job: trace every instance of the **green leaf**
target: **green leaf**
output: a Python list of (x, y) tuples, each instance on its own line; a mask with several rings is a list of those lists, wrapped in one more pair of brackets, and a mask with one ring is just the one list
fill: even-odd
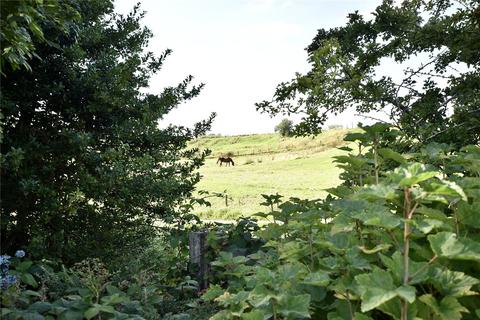
[(8, 314), (12, 312), (12, 310), (7, 308), (1, 308), (1, 316), (3, 317)]
[(399, 182), (399, 185), (405, 187), (409, 187), (434, 177), (438, 175), (438, 173), (433, 171), (429, 171), (425, 172), (419, 173), (416, 175), (412, 176), (408, 176), (403, 179)]
[(32, 266), (33, 262), (31, 261), (24, 261), (17, 265), (15, 269), (15, 270), (21, 272), (25, 272)]
[(37, 301), (29, 306), (28, 309), (28, 310), (40, 313), (43, 313), (50, 310), (52, 306), (50, 303), (41, 301)]
[(128, 298), (124, 296), (122, 296), (118, 293), (115, 293), (115, 294), (107, 296), (102, 297), (101, 302), (108, 305), (113, 305), (118, 304), (124, 302), (128, 300)]
[(429, 186), (430, 191), (428, 192), (432, 195), (443, 195), (447, 196), (460, 197), (462, 200), (467, 201), (467, 197), (462, 188), (455, 183), (451, 181), (442, 180), (442, 181), (443, 182), (439, 183), (432, 182)]
[(341, 185), (333, 188), (331, 188), (326, 189), (324, 190), (331, 194), (340, 198), (344, 198), (352, 194), (353, 192), (354, 191), (350, 188), (346, 186)]
[(464, 260), (471, 260), (475, 261), (480, 262), (480, 244), (474, 241), (469, 239), (465, 239), (459, 240), (455, 234), (450, 232), (441, 232), (434, 235), (429, 235), (428, 240), (434, 253), (438, 256), (447, 258), (451, 259)]
[(401, 167), (397, 168), (392, 172), (388, 173), (387, 176), (390, 180), (396, 184), (401, 187), (410, 187), (414, 185), (427, 180), (438, 175), (438, 172), (432, 171), (428, 171), (426, 165), (419, 163), (414, 163), (405, 167)]
[(354, 194), (354, 199), (363, 199), (368, 201), (385, 200), (394, 200), (397, 196), (397, 189), (395, 185), (376, 184), (378, 185), (372, 185), (360, 190)]
[(268, 290), (265, 286), (261, 285), (257, 285), (248, 295), (248, 300), (253, 307), (258, 308), (269, 306), (272, 300), (278, 301), (279, 297), (279, 296), (272, 291)]
[(444, 222), (449, 220), (449, 218), (445, 215), (443, 211), (436, 209), (431, 208), (424, 206), (419, 206), (417, 210), (416, 209), (416, 213), (419, 213), (426, 217), (433, 219), (444, 221)]
[(462, 319), (462, 312), (468, 313), (469, 311), (459, 303), (457, 299), (453, 297), (447, 297), (443, 298), (439, 304), (436, 299), (430, 294), (425, 294), (418, 299), (427, 305), (428, 305), (433, 312), (438, 318), (444, 320), (458, 320)]
[(373, 272), (368, 274), (362, 274), (355, 277), (362, 300), (361, 307), (362, 312), (366, 312), (374, 309), (396, 297), (400, 297), (411, 303), (415, 300), (415, 288), (411, 286), (407, 286), (395, 287), (392, 277), (389, 272), (382, 270), (378, 268), (374, 268)]
[(345, 151), (349, 152), (353, 151), (353, 149), (347, 146), (344, 146), (336, 148), (343, 151)]
[(26, 295), (38, 297), (42, 297), (42, 296), (39, 292), (31, 290), (26, 290), (22, 292)]
[(374, 319), (366, 315), (356, 312), (355, 311), (354, 319), (357, 320), (372, 320)]
[(107, 305), (99, 305), (98, 307), (101, 312), (110, 313), (115, 313), (115, 310), (113, 306)]
[(82, 320), (84, 319), (83, 314), (82, 312), (74, 310), (68, 310), (62, 313), (61, 313), (58, 319), (61, 320)]
[(20, 277), (21, 281), (28, 285), (29, 285), (35, 288), (39, 285), (38, 284), (37, 282), (32, 275), (33, 274), (27, 273), (23, 273)]
[[(395, 282), (402, 283), (403, 267), (403, 257), (400, 252), (396, 251), (390, 258), (382, 254), (380, 257), (383, 263), (388, 269), (391, 273)], [(410, 280), (409, 284), (413, 285), (427, 280), (429, 270), (427, 262), (416, 262), (409, 258), (409, 266), (410, 274), (415, 274), (415, 276)]]
[(87, 320), (91, 319), (97, 315), (98, 315), (100, 311), (98, 307), (92, 307), (88, 309), (84, 312), (84, 315)]
[(396, 152), (391, 149), (387, 148), (381, 148), (383, 149), (378, 149), (378, 153), (384, 158), (390, 159), (395, 161), (401, 164), (405, 164), (406, 163), (406, 159), (399, 153)]
[(326, 286), (330, 283), (330, 279), (327, 272), (313, 272), (308, 274), (308, 276), (301, 282), (304, 284), (315, 286)]
[(352, 156), (342, 155), (338, 155), (340, 156), (335, 156), (332, 158), (336, 159), (332, 162), (339, 163), (347, 163), (357, 169), (363, 167), (367, 162), (367, 161), (361, 158), (356, 157)]
[(309, 309), (310, 303), (310, 299), (311, 299), (309, 294), (304, 294), (295, 296), (293, 295), (287, 294), (280, 297), (279, 302), (279, 313), (288, 318), (297, 318), (299, 317), (310, 318)]
[(255, 310), (247, 313), (243, 313), (241, 316), (241, 319), (248, 320), (264, 320), (264, 313), (260, 310)]
[(433, 229), (437, 229), (443, 226), (444, 224), (442, 221), (434, 219), (417, 219), (419, 220), (414, 220), (415, 225), (422, 233), (426, 234), (430, 233)]
[(352, 141), (352, 142), (357, 140), (362, 141), (364, 141), (366, 138), (364, 133), (352, 132), (348, 133), (347, 133), (344, 138), (344, 141)]
[(202, 295), (202, 299), (206, 301), (212, 301), (223, 294), (225, 290), (223, 289), (218, 285), (211, 285), (206, 292)]
[(437, 290), (444, 296), (461, 297), (461, 296), (474, 295), (479, 294), (471, 290), (472, 287), (479, 284), (480, 280), (465, 274), (462, 272), (453, 271), (446, 269), (434, 268), (432, 271), (429, 278), (431, 279), (430, 281)]
[(40, 314), (36, 312), (26, 312), (22, 314), (22, 319), (25, 320), (44, 320), (44, 317)]
[(460, 222), (465, 225), (479, 229), (480, 229), (480, 220), (479, 216), (480, 210), (480, 200), (477, 200), (470, 204), (467, 202), (460, 202), (457, 207), (457, 211)]

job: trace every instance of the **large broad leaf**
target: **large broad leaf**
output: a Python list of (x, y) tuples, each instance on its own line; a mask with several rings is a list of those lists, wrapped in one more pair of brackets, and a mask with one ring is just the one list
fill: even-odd
[(28, 310), (40, 313), (43, 313), (48, 311), (51, 310), (52, 306), (50, 303), (41, 301), (37, 301), (29, 306), (28, 309)]
[(330, 279), (327, 272), (313, 272), (307, 275), (307, 277), (306, 276), (302, 282), (304, 284), (315, 286), (326, 286), (330, 283)]
[(433, 229), (437, 229), (443, 227), (444, 225), (445, 224), (441, 221), (436, 219), (415, 219), (414, 222), (415, 226), (423, 233), (426, 234), (430, 233)]
[(264, 320), (264, 313), (260, 310), (255, 310), (247, 313), (243, 313), (241, 316), (241, 319), (248, 320)]
[(438, 175), (438, 172), (434, 171), (430, 171), (424, 164), (417, 163), (413, 163), (406, 167), (397, 168), (392, 172), (388, 173), (387, 175), (391, 181), (397, 184), (401, 187), (409, 187), (419, 183), (427, 180)]
[(356, 168), (360, 168), (367, 164), (367, 161), (361, 158), (352, 156), (340, 155), (339, 156), (335, 156), (332, 158), (336, 159), (333, 161), (336, 163), (347, 163), (351, 165)]
[(37, 282), (32, 275), (33, 274), (27, 273), (22, 273), (20, 277), (20, 278), (22, 282), (35, 288), (36, 286), (37, 288), (38, 284)]
[(46, 319), (40, 314), (35, 312), (26, 312), (22, 314), (22, 319), (25, 320), (42, 320)]
[(399, 153), (396, 152), (391, 149), (387, 148), (383, 148), (378, 150), (379, 154), (384, 158), (393, 160), (401, 164), (405, 164), (406, 163), (406, 159)]
[(354, 278), (358, 284), (358, 288), (362, 299), (361, 306), (361, 311), (366, 312), (376, 308), (396, 297), (404, 299), (411, 303), (415, 300), (415, 288), (411, 286), (403, 286), (397, 287), (394, 285), (392, 277), (390, 273), (375, 267), (372, 273), (358, 275)]
[(100, 311), (99, 308), (95, 307), (92, 307), (90, 308), (84, 312), (84, 316), (87, 320), (91, 319), (97, 315), (98, 315)]
[(460, 202), (457, 207), (459, 219), (462, 224), (479, 229), (480, 229), (480, 199), (475, 201), (471, 204), (464, 202)]
[(310, 318), (309, 310), (310, 302), (310, 294), (304, 294), (295, 296), (290, 294), (282, 295), (278, 303), (279, 304), (278, 309), (279, 313), (286, 317), (287, 319)]
[(341, 186), (339, 186), (332, 188), (326, 189), (324, 190), (331, 194), (340, 198), (345, 198), (353, 193), (354, 191), (350, 188), (349, 187), (340, 185)]
[(455, 234), (450, 232), (441, 232), (434, 235), (428, 236), (428, 240), (434, 253), (438, 256), (447, 258), (451, 259), (464, 260), (471, 260), (480, 262), (480, 243), (473, 241), (469, 239), (463, 239), (459, 240)]
[(101, 301), (102, 301), (103, 304), (110, 305), (115, 305), (129, 300), (129, 298), (125, 296), (123, 296), (117, 293), (115, 293), (115, 294), (107, 296), (102, 297)]
[(355, 199), (361, 199), (369, 201), (384, 200), (393, 200), (398, 197), (397, 189), (395, 185), (377, 184), (379, 185), (373, 185), (360, 190), (360, 191), (355, 193), (353, 197)]
[(432, 311), (435, 315), (436, 319), (449, 320), (458, 320), (462, 319), (462, 312), (469, 312), (466, 308), (461, 305), (456, 298), (452, 297), (444, 297), (439, 303), (431, 294), (427, 294), (420, 297), (419, 296), (419, 300), (429, 306)]
[(247, 308), (247, 303), (245, 302), (249, 296), (249, 293), (245, 291), (241, 291), (235, 294), (232, 294), (228, 292), (228, 291), (223, 294), (215, 299), (216, 302), (223, 306), (230, 306), (234, 305), (238, 306), (242, 306), (242, 310), (246, 308)]
[(445, 214), (443, 211), (437, 209), (431, 208), (424, 206), (419, 206), (415, 212), (416, 214), (418, 213), (428, 218), (444, 221), (445, 222), (449, 220), (449, 219)]
[(352, 142), (357, 140), (362, 141), (366, 141), (367, 139), (367, 138), (364, 133), (354, 132), (349, 132), (351, 133), (347, 133), (344, 138), (344, 141), (352, 141)]
[(218, 285), (211, 285), (206, 292), (206, 293), (203, 294), (201, 298), (206, 301), (212, 301), (223, 294), (225, 290), (223, 289)]
[(429, 283), (430, 281), (436, 289), (444, 296), (460, 297), (470, 295), (477, 295), (478, 293), (471, 290), (472, 287), (480, 283), (480, 280), (472, 277), (461, 272), (453, 271), (446, 269), (435, 268), (431, 271)]
[(451, 181), (446, 181), (444, 180), (440, 183), (432, 182), (429, 186), (429, 194), (434, 195), (450, 196), (455, 197), (460, 197), (462, 200), (467, 201), (467, 197), (465, 193), (461, 187), (455, 183)]
[(264, 285), (257, 285), (248, 295), (248, 300), (251, 305), (256, 308), (262, 308), (270, 306), (271, 302), (274, 301), (278, 301), (280, 297), (279, 295), (263, 286)]
[[(388, 269), (392, 274), (393, 279), (398, 283), (401, 283), (403, 279), (403, 257), (400, 252), (396, 251), (391, 257), (385, 255), (381, 255), (380, 257), (383, 263)], [(410, 274), (416, 274), (412, 279), (411, 277), (409, 284), (413, 285), (425, 281), (428, 277), (429, 270), (427, 262), (416, 262), (409, 258), (409, 268)]]
[(73, 310), (66, 310), (65, 312), (61, 313), (59, 317), (57, 318), (60, 320), (82, 320), (84, 319), (83, 315), (81, 311)]
[(16, 266), (15, 270), (21, 272), (27, 272), (28, 269), (32, 266), (33, 262), (31, 261), (24, 261), (22, 262), (18, 264), (20, 265)]
[(402, 222), (401, 218), (392, 214), (389, 210), (384, 207), (373, 205), (360, 214), (353, 216), (362, 221), (366, 225), (385, 228), (386, 229), (393, 229), (400, 225)]

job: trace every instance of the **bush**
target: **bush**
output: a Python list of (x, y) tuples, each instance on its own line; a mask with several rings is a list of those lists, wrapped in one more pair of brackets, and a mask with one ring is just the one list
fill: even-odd
[(286, 118), (285, 117), (275, 128), (275, 132), (279, 132), (282, 137), (289, 137), (293, 135), (294, 128), (293, 127), (293, 122), (290, 120)]
[(47, 261), (43, 261), (35, 263), (20, 255), (14, 257), (0, 256), (1, 277), (2, 281), (1, 296), (2, 319), (8, 320), (19, 319), (145, 319), (179, 319), (192, 313), (188, 319), (206, 319), (215, 310), (207, 303), (199, 307), (198, 313), (192, 307), (197, 299), (197, 282), (190, 278), (187, 271), (188, 261), (186, 246), (174, 246), (158, 239), (152, 246), (125, 258), (122, 262), (117, 261), (115, 270), (109, 270), (107, 265), (96, 259), (90, 258), (82, 261), (69, 268)]
[(263, 319), (272, 317), (278, 319), (453, 319), (476, 319), (480, 313), (480, 301), (477, 297), (480, 291), (480, 228), (477, 215), (480, 204), (478, 169), (480, 150), (479, 146), (468, 146), (455, 153), (448, 145), (433, 143), (414, 153), (401, 154), (383, 145), (387, 140), (390, 144), (398, 134), (384, 125), (363, 127), (365, 132), (347, 135), (346, 140), (361, 145), (360, 150), (345, 148), (350, 154), (335, 157), (345, 171), (342, 177), (348, 180), (346, 184), (327, 190), (332, 194), (323, 200), (304, 200), (293, 198), (279, 205), (281, 196), (264, 196), (269, 212), (255, 214), (263, 218), (273, 217), (273, 221), (255, 232), (255, 241), (266, 243), (258, 252), (245, 256), (236, 256), (230, 252), (222, 252), (213, 264), (218, 278), (227, 281), (212, 285), (202, 298), (216, 302), (223, 309), (211, 319)]
[[(158, 121), (170, 110), (199, 94), (201, 86), (192, 85), (191, 77), (157, 95), (143, 93), (142, 88), (147, 87), (150, 76), (159, 70), (169, 51), (156, 58), (152, 52), (143, 51), (152, 35), (141, 23), (142, 13), (137, 6), (128, 17), (113, 14), (113, 0), (93, 0), (89, 1), (64, 1), (78, 5), (81, 20), (69, 22), (67, 35), (52, 22), (44, 33), (45, 38), (55, 44), (55, 48), (33, 41), (40, 59), (30, 61), (32, 70), (4, 70), (6, 80), (1, 82), (2, 127), (1, 196), (2, 200), (1, 221), (1, 235), (2, 251), (11, 252), (18, 247), (26, 248), (38, 258), (58, 258), (70, 265), (89, 257), (97, 257), (108, 260), (129, 251), (137, 250), (151, 241), (157, 230), (153, 225), (154, 221), (172, 219), (182, 214), (181, 208), (189, 199), (200, 177), (196, 170), (202, 164), (207, 153), (187, 149), (187, 142), (205, 132), (211, 121), (196, 124), (192, 129), (181, 127), (158, 128)], [(4, 18), (2, 10), (2, 36)], [(39, 1), (19, 1), (27, 3)]]

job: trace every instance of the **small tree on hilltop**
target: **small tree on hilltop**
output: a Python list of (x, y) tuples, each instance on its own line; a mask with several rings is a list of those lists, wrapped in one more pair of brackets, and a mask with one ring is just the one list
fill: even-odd
[(279, 132), (282, 137), (288, 137), (293, 135), (293, 122), (290, 120), (286, 118), (285, 117), (275, 128), (275, 132)]

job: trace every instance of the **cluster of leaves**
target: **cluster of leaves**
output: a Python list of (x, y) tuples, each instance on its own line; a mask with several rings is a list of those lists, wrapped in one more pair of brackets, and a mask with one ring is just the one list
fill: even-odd
[[(1, 311), (2, 319), (87, 319), (183, 319), (192, 310), (197, 292), (197, 283), (187, 275), (188, 260), (186, 254), (176, 249), (171, 249), (162, 241), (158, 241), (156, 244), (116, 264), (116, 271), (111, 271), (100, 260), (90, 258), (75, 264), (70, 269), (46, 260), (36, 263), (27, 259), (21, 260), (16, 258), (12, 260), (10, 273), (19, 280), (2, 290)], [(205, 304), (196, 307), (195, 312), (212, 313), (212, 305)]]
[(56, 46), (49, 39), (45, 37), (42, 29), (54, 25), (66, 33), (71, 26), (69, 21), (78, 19), (78, 12), (67, 2), (55, 0), (16, 0), (14, 1), (4, 1), (0, 7), (0, 12), (1, 18), (0, 23), (1, 45), (2, 51), (0, 57), (0, 74), (5, 75), (4, 69), (8, 66), (12, 71), (22, 68), (28, 70), (32, 70), (28, 61), (34, 57), (41, 59), (35, 52), (35, 47), (34, 40), (44, 42), (49, 45)]
[[(212, 118), (196, 124), (193, 128), (172, 126), (160, 129), (157, 122), (173, 108), (199, 94), (203, 85), (193, 85), (191, 75), (179, 84), (167, 87), (156, 95), (143, 93), (152, 75), (159, 72), (170, 49), (158, 56), (145, 50), (152, 33), (140, 23), (144, 15), (138, 5), (127, 15), (115, 14), (112, 0), (77, 1), (73, 0), (54, 1), (23, 0), (2, 2), (2, 51), (10, 48), (3, 41), (11, 41), (13, 45), (22, 45), (16, 38), (4, 38), (3, 34), (8, 32), (10, 24), (16, 24), (21, 32), (29, 32), (24, 29), (41, 27), (41, 37), (28, 38), (40, 59), (28, 60), (30, 68), (8, 68), (4, 70), (5, 80), (1, 81), (2, 128), (1, 169), (1, 241), (4, 252), (13, 252), (17, 247), (26, 248), (38, 258), (60, 259), (68, 265), (93, 256), (107, 260), (148, 245), (156, 235), (155, 221), (162, 220), (168, 223), (178, 222), (180, 216), (188, 211), (189, 199), (200, 176), (195, 170), (202, 164), (207, 153), (187, 148), (187, 142), (208, 130)], [(69, 7), (77, 13), (74, 19), (69, 17), (67, 25), (57, 22), (57, 16), (48, 15), (47, 10), (62, 10)]]
[[(374, 10), (372, 19), (366, 19), (357, 12), (351, 13), (345, 26), (329, 29), (320, 29), (307, 49), (312, 70), (304, 74), (298, 74), (290, 81), (279, 84), (271, 101), (264, 101), (257, 104), (257, 109), (272, 115), (297, 113), (305, 115), (295, 130), (298, 134), (309, 134), (318, 132), (330, 114), (336, 114), (351, 108), (362, 114), (372, 111), (382, 111), (400, 128), (418, 143), (439, 142), (455, 143), (458, 147), (465, 144), (476, 144), (480, 139), (480, 118), (478, 82), (480, 78), (480, 6), (477, 0), (453, 0), (401, 1), (385, 0)], [(400, 69), (404, 72), (388, 72)]]
[(292, 121), (287, 118), (285, 118), (276, 126), (275, 127), (275, 132), (277, 132), (283, 137), (288, 137), (293, 136), (294, 132), (293, 133), (294, 129), (293, 121)]
[(226, 283), (213, 284), (203, 297), (207, 301), (216, 301), (223, 309), (211, 319), (298, 319), (307, 318), (336, 320), (357, 319), (475, 319), (480, 316), (479, 294), (480, 289), (480, 226), (478, 219), (480, 200), (480, 147), (468, 146), (455, 153), (448, 145), (432, 144), (415, 153), (401, 154), (385, 147), (396, 135), (381, 125), (376, 125), (355, 136), (348, 136), (347, 140), (356, 141), (369, 152), (352, 153), (338, 160), (354, 181), (329, 190), (334, 195), (322, 200), (302, 200), (293, 198), (273, 208), (278, 195), (266, 198), (266, 204), (271, 210), (262, 217), (273, 217), (274, 221), (259, 229), (255, 235), (266, 244), (258, 252), (245, 256), (224, 252), (212, 265), (228, 279)]

